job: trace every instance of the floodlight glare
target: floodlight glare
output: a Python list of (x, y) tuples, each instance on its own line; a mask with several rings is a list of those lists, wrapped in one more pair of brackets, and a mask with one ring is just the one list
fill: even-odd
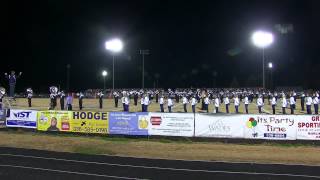
[(103, 77), (107, 76), (107, 71), (103, 70), (105, 71), (102, 71), (102, 76), (105, 76)]
[(274, 39), (273, 34), (269, 32), (263, 31), (256, 31), (252, 36), (252, 41), (254, 44), (256, 46), (260, 48), (264, 48), (269, 46), (269, 45), (273, 43)]
[(123, 44), (121, 40), (119, 39), (113, 39), (108, 41), (105, 43), (105, 47), (107, 50), (117, 53), (115, 52), (120, 52), (122, 50), (123, 46)]
[(268, 66), (270, 69), (274, 67), (273, 66), (272, 62), (270, 62), (269, 61)]

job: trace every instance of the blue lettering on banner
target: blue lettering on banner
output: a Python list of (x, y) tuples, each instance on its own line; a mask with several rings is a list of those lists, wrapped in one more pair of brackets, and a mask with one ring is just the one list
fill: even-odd
[(109, 133), (111, 134), (132, 135), (148, 135), (148, 121), (147, 119), (148, 113), (135, 113), (115, 112), (110, 112), (109, 115)]

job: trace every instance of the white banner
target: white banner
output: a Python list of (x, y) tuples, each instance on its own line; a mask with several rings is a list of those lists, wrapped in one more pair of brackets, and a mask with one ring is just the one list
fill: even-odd
[(245, 120), (242, 115), (220, 115), (200, 114), (196, 114), (195, 131), (195, 136), (198, 137), (206, 137), (237, 138), (244, 138), (244, 134)]
[(297, 116), (293, 115), (246, 115), (245, 134), (244, 132), (245, 138), (254, 139), (261, 139), (282, 140), (295, 140), (296, 138), (296, 132), (298, 120)]
[(314, 116), (310, 115), (302, 115), (297, 118), (299, 119), (297, 127), (297, 139), (312, 140), (320, 140), (320, 116), (318, 115), (316, 116), (315, 114)]
[(9, 127), (15, 127), (32, 128), (36, 128), (37, 126), (37, 111), (29, 110), (15, 110), (11, 109), (10, 111), (10, 115), (6, 120), (6, 126)]
[(148, 118), (148, 129), (149, 135), (173, 136), (181, 136), (192, 137), (194, 133), (194, 114), (190, 113), (149, 113)]

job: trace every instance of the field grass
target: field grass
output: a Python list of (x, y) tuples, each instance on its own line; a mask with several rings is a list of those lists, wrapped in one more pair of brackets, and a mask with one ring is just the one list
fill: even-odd
[(292, 145), (280, 142), (271, 142), (260, 144), (252, 144), (248, 143), (242, 144), (238, 144), (215, 142), (196, 142), (185, 140), (178, 141), (166, 139), (132, 138), (93, 136), (89, 136), (69, 134), (50, 134), (39, 132), (11, 131), (0, 131), (0, 135), (1, 139), (0, 144), (1, 147), (11, 147), (46, 150), (52, 151), (88, 154), (113, 155), (171, 159), (199, 160), (214, 161), (237, 161), (246, 162), (269, 163), (303, 164), (314, 165), (320, 165), (320, 160), (319, 147), (310, 145), (299, 145), (301, 144)]
[[(103, 108), (99, 109), (98, 99), (83, 99), (83, 111), (122, 111), (122, 105), (120, 100), (118, 108), (114, 107), (114, 99), (103, 99)], [(17, 109), (24, 109), (43, 110), (47, 110), (49, 106), (49, 102), (50, 102), (49, 98), (32, 98), (32, 108), (27, 107), (27, 98), (17, 98), (16, 101), (12, 103), (12, 108)], [(129, 111), (132, 112), (137, 112), (141, 111), (141, 106), (139, 102), (137, 106), (134, 106), (133, 99), (131, 99)], [(160, 110), (159, 104), (155, 103), (151, 103), (147, 109), (151, 112), (159, 112)], [(254, 114), (258, 114), (258, 109), (255, 103), (249, 104), (249, 113)], [(173, 112), (183, 112), (183, 106), (181, 102), (175, 104), (173, 108)], [(300, 100), (297, 100), (296, 111), (295, 109), (295, 114), (305, 114), (307, 111), (301, 111)], [(271, 105), (268, 105), (268, 101), (265, 101), (264, 112), (268, 114), (272, 112)], [(78, 99), (74, 99), (73, 104), (73, 110), (79, 110)], [(276, 114), (282, 114), (281, 106), (279, 101), (279, 105), (276, 108)], [(235, 109), (232, 103), (229, 107), (229, 113), (235, 113)], [(222, 104), (219, 109), (219, 111), (224, 113), (226, 112), (224, 104)], [(239, 112), (242, 113), (246, 112), (242, 103), (239, 108)], [(195, 107), (197, 112), (201, 112), (201, 103), (197, 103), (199, 104)], [(209, 107), (209, 112), (213, 112), (214, 107), (211, 103)], [(192, 112), (191, 105), (188, 105), (188, 112)], [(60, 110), (59, 101), (58, 99), (58, 105), (55, 110)], [(288, 115), (290, 113), (290, 109), (288, 107), (286, 111)], [(167, 112), (167, 108), (165, 105), (165, 112)]]

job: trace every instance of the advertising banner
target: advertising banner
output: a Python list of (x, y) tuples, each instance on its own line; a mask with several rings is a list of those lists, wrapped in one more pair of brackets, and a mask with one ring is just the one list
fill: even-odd
[(94, 133), (107, 134), (108, 132), (108, 113), (106, 112), (91, 112), (77, 111), (73, 111), (71, 114), (71, 127), (72, 127), (71, 131), (73, 132), (90, 133)]
[(111, 134), (132, 135), (148, 135), (148, 122), (147, 117), (148, 119), (148, 113), (142, 113), (144, 112), (139, 113), (135, 113), (117, 112), (110, 112), (109, 115), (109, 133)]
[(37, 118), (37, 122), (38, 126), (37, 125), (37, 130), (44, 131), (64, 131), (68, 132), (71, 131), (71, 120), (72, 112), (66, 111), (39, 111), (38, 114)]
[(320, 140), (320, 116), (318, 115), (300, 115), (302, 116), (298, 116), (297, 135), (297, 139), (308, 140)]
[(200, 114), (196, 114), (195, 129), (195, 136), (198, 137), (206, 137), (227, 138), (244, 138), (244, 128), (245, 122), (244, 118), (240, 115), (220, 115)]
[(41, 111), (38, 115), (38, 130), (45, 131), (64, 131), (69, 132), (92, 133), (97, 133), (108, 134), (108, 112), (97, 112), (63, 111)]
[(32, 128), (37, 128), (37, 111), (29, 110), (19, 110), (9, 109), (11, 110), (7, 112), (11, 112), (7, 115), (6, 122), (6, 126), (9, 127), (13, 127)]
[(298, 121), (297, 116), (291, 115), (245, 115), (244, 117), (246, 122), (245, 123), (245, 138), (254, 139), (260, 139), (281, 140), (295, 140), (296, 138), (296, 129)]
[(149, 135), (175, 136), (179, 136), (192, 137), (194, 134), (194, 114), (192, 113), (149, 113), (148, 118), (148, 125)]

